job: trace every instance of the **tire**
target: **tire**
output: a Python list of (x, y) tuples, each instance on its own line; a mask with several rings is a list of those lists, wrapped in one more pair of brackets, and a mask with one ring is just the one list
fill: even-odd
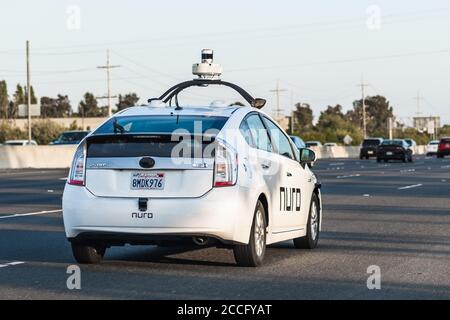
[(361, 154), (360, 156), (360, 160), (363, 160), (363, 156)]
[(381, 163), (381, 159), (379, 158), (376, 159), (377, 163)]
[(319, 202), (316, 194), (313, 193), (307, 222), (307, 232), (306, 236), (298, 238), (293, 239), (294, 244), (295, 248), (300, 249), (313, 249), (317, 246), (319, 238), (320, 231), (319, 229), (320, 223), (319, 206)]
[(402, 160), (403, 163), (406, 163), (407, 162), (407, 158), (406, 154), (404, 154)]
[(437, 157), (438, 158), (442, 158), (445, 157), (441, 154), (438, 154)]
[(76, 243), (72, 243), (72, 252), (75, 259), (78, 263), (83, 264), (95, 264), (100, 263), (103, 259), (106, 249), (105, 247), (96, 247), (78, 244)]
[(384, 159), (384, 163), (387, 163), (388, 161), (388, 159)]
[(259, 200), (256, 206), (252, 225), (250, 235), (249, 243), (245, 245), (236, 245), (233, 247), (233, 251), (236, 262), (239, 266), (246, 267), (257, 267), (262, 265), (266, 249), (266, 230), (267, 226), (266, 217), (266, 213), (264, 207)]

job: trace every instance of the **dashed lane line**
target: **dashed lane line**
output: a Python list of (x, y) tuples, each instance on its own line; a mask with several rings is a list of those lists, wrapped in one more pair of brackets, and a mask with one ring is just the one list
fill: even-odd
[(399, 187), (398, 190), (403, 190), (415, 188), (420, 187), (424, 184), (414, 184), (416, 185), (412, 185), (401, 187)]
[(340, 179), (355, 177), (359, 177), (362, 175), (358, 174), (352, 174), (354, 175), (350, 175), (338, 176), (335, 178)]
[(0, 268), (4, 268), (6, 267), (20, 265), (25, 263), (26, 262), (16, 261), (14, 262), (7, 263), (3, 264), (0, 264)]
[(4, 216), (0, 216), (0, 219), (15, 218), (27, 216), (43, 215), (44, 214), (57, 213), (62, 212), (62, 209), (58, 209), (60, 210), (51, 210), (35, 212), (30, 213), (16, 214)]

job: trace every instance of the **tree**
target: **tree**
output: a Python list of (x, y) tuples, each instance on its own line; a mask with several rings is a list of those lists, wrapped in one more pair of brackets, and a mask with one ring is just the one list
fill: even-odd
[(82, 101), (80, 101), (78, 111), (79, 115), (83, 117), (98, 117), (102, 115), (102, 111), (99, 109), (97, 100), (93, 94), (88, 92), (86, 92)]
[[(390, 105), (389, 101), (385, 97), (377, 95), (378, 96), (368, 97), (366, 100), (366, 120), (367, 136), (388, 136), (388, 120), (390, 117), (394, 117), (393, 113), (393, 109)], [(362, 99), (354, 101), (353, 105), (354, 109), (346, 113), (346, 118), (353, 123), (361, 128), (363, 127)]]
[(18, 106), (26, 103), (26, 99), (25, 97), (24, 90), (20, 84), (16, 84), (16, 90), (13, 96), (13, 103), (10, 103), (9, 114), (10, 114), (10, 118), (16, 118), (18, 115)]
[(8, 110), (9, 102), (7, 89), (7, 85), (6, 81), (2, 80), (1, 82), (0, 80), (0, 118), (8, 118), (9, 116)]
[[(31, 104), (37, 104), (37, 98), (36, 98), (33, 86), (30, 86), (31, 99), (30, 100)], [(28, 96), (27, 94), (26, 96), (26, 102), (28, 98)], [(28, 94), (28, 92), (26, 93)]]
[(309, 104), (303, 103), (298, 103), (294, 105), (296, 109), (293, 113), (293, 119), (297, 127), (296, 129), (303, 131), (309, 130), (313, 129), (313, 112)]
[(342, 106), (338, 104), (335, 107), (329, 106), (325, 111), (321, 112), (316, 128), (322, 135), (322, 140), (326, 142), (331, 142), (342, 143), (345, 136), (349, 134), (352, 138), (354, 144), (359, 144), (362, 140), (362, 133), (359, 127), (353, 123), (347, 120), (342, 111)]
[(71, 108), (70, 102), (67, 95), (61, 95), (59, 93), (56, 99), (48, 97), (41, 97), (40, 101), (41, 105), (41, 113), (42, 117), (52, 117), (57, 118), (70, 116)]
[(131, 107), (136, 106), (136, 105), (140, 98), (138, 97), (136, 93), (130, 93), (123, 95), (119, 95), (119, 100), (117, 104), (116, 103), (117, 109), (118, 111)]

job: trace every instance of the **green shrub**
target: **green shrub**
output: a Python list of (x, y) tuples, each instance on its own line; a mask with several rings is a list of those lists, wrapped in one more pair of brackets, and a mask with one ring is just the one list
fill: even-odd
[(32, 126), (32, 136), (35, 141), (40, 145), (44, 145), (48, 144), (54, 140), (59, 137), (60, 134), (66, 130), (64, 126), (50, 120), (36, 120), (38, 121), (33, 121)]
[(19, 128), (14, 126), (7, 121), (6, 120), (2, 120), (1, 122), (0, 120), (0, 143), (2, 143), (8, 140), (26, 139), (27, 136), (25, 131), (23, 131)]

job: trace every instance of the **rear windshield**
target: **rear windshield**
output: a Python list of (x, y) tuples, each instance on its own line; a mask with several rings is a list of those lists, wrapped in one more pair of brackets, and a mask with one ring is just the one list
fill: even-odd
[(448, 143), (450, 143), (450, 139), (441, 139), (440, 143), (450, 144)]
[(374, 146), (378, 146), (380, 143), (380, 141), (375, 139), (367, 139), (363, 141), (363, 146), (365, 147)]
[(397, 145), (401, 146), (403, 145), (403, 141), (401, 140), (387, 140), (383, 141), (382, 145)]
[(146, 116), (120, 117), (110, 120), (102, 126), (88, 139), (87, 152), (87, 157), (140, 157), (147, 156), (173, 158), (209, 158), (214, 157), (214, 149), (212, 144), (216, 135), (222, 128), (228, 119), (227, 117), (189, 116), (175, 116)]
[(95, 136), (88, 138), (87, 149), (87, 157), (92, 158), (106, 158), (129, 157), (142, 157), (147, 156), (169, 158), (210, 158), (214, 157), (214, 150), (213, 145), (208, 148), (215, 140), (212, 138), (208, 140), (197, 137), (178, 137), (180, 140), (172, 141), (171, 135), (147, 136), (121, 135), (116, 136)]
[(202, 133), (216, 131), (216, 133), (221, 130), (228, 119), (227, 117), (186, 115), (159, 115), (157, 116), (132, 116), (116, 117), (111, 119), (96, 130), (94, 134), (107, 134), (140, 133), (160, 133), (171, 134), (176, 131), (179, 130), (192, 134), (200, 134)]

